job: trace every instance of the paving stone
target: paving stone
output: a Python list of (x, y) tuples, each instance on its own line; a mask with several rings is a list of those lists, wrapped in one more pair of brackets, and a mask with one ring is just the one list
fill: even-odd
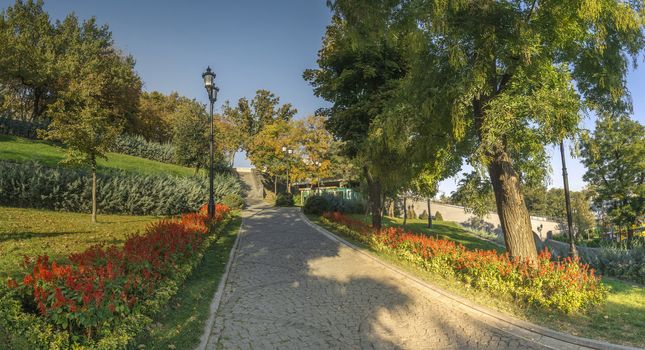
[(410, 287), (401, 276), (345, 246), (331, 241), (302, 221), (296, 210), (291, 208), (267, 208), (252, 215), (246, 214), (236, 257), (233, 262), (208, 345), (209, 349), (277, 348), (282, 349), (436, 349), (544, 349), (541, 345), (506, 333), (457, 309), (452, 305), (432, 297), (417, 288)]

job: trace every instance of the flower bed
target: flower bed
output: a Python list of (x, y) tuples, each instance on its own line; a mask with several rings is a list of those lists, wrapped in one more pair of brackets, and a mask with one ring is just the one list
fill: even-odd
[(448, 278), (455, 278), (475, 288), (500, 296), (510, 296), (520, 302), (546, 309), (557, 310), (568, 313), (584, 309), (592, 305), (603, 303), (607, 297), (607, 290), (593, 269), (577, 260), (567, 259), (552, 261), (550, 252), (546, 249), (540, 253), (536, 262), (509, 258), (508, 254), (500, 254), (492, 250), (468, 250), (462, 245), (449, 240), (437, 239), (421, 234), (406, 232), (400, 228), (387, 228), (377, 231), (361, 221), (355, 220), (337, 212), (325, 212), (322, 217), (329, 222), (342, 225), (343, 232), (379, 251), (395, 255), (424, 269)]
[(69, 264), (52, 263), (46, 255), (34, 259), (24, 258), (28, 272), (21, 281), (8, 280), (8, 289), (0, 291), (0, 326), (22, 336), (31, 348), (65, 349), (70, 348), (125, 348), (135, 335), (149, 323), (152, 315), (176, 293), (178, 287), (200, 261), (204, 250), (216, 239), (214, 228), (228, 219), (230, 208), (218, 203), (213, 220), (208, 219), (204, 208), (198, 213), (184, 214), (177, 218), (162, 220), (149, 226), (143, 235), (130, 237), (122, 247), (111, 247), (94, 246), (83, 252), (69, 255)]

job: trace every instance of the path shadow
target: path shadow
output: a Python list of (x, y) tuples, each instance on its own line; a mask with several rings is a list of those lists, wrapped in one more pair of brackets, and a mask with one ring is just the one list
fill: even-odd
[[(379, 265), (360, 260), (367, 268), (357, 269), (356, 253), (337, 242), (328, 239), (305, 224), (294, 208), (268, 208), (254, 215), (246, 217), (236, 259), (231, 271), (213, 332), (219, 339), (219, 348), (295, 348), (299, 349), (322, 348), (432, 348), (463, 344), (467, 344), (468, 338), (461, 335), (462, 330), (436, 321), (433, 327), (443, 333), (453, 335), (451, 340), (428, 334), (428, 330), (419, 328), (419, 310), (413, 310), (418, 303), (394, 277), (379, 277)], [(434, 308), (428, 308), (430, 314)]]

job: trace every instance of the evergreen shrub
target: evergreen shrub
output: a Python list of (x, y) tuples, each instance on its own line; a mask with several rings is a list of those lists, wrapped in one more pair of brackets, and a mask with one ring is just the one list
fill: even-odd
[(173, 146), (168, 143), (160, 143), (148, 141), (141, 135), (134, 135), (122, 134), (117, 138), (115, 143), (110, 147), (110, 151), (148, 159), (166, 163), (171, 163), (176, 164)]
[[(97, 174), (97, 204), (99, 213), (141, 215), (174, 215), (184, 212), (195, 211), (208, 197), (208, 180), (203, 177), (185, 177), (136, 174), (122, 171), (113, 171)], [(78, 212), (91, 212), (91, 176), (89, 170), (79, 168), (59, 167), (48, 167), (36, 162), (19, 163), (0, 161), (0, 205)], [(218, 202), (226, 195), (240, 195), (242, 190), (238, 179), (228, 174), (216, 174), (214, 191)]]

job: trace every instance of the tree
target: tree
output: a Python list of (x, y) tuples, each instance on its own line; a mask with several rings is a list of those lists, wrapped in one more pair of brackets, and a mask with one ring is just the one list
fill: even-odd
[(96, 222), (97, 206), (97, 197), (96, 178), (97, 158), (104, 158), (108, 148), (120, 133), (129, 114), (136, 110), (142, 82), (134, 70), (134, 60), (128, 56), (122, 56), (112, 43), (111, 34), (106, 26), (98, 27), (93, 18), (79, 25), (75, 17), (69, 15), (59, 27), (62, 33), (66, 50), (64, 58), (60, 62), (60, 77), (65, 80), (65, 88), (59, 92), (57, 99), (48, 106), (47, 114), (52, 120), (48, 130), (40, 134), (45, 138), (62, 141), (67, 147), (68, 152), (66, 161), (90, 165), (92, 173), (92, 222)]
[[(208, 163), (209, 147), (210, 143), (209, 136), (208, 122), (209, 118), (203, 105), (195, 100), (179, 103), (172, 116), (173, 124), (173, 137), (172, 137), (175, 155), (177, 162), (184, 165), (196, 168), (196, 173), (202, 168), (206, 167)], [(221, 160), (221, 157), (217, 157)]]
[(628, 244), (631, 244), (634, 228), (641, 225), (645, 212), (645, 128), (639, 123), (623, 115), (618, 116), (604, 116), (597, 120), (594, 133), (584, 133), (581, 139), (581, 150), (582, 162), (588, 169), (582, 178), (590, 184), (595, 204), (606, 208), (608, 218), (613, 224), (627, 230)]
[(305, 176), (318, 186), (319, 186), (318, 180), (331, 176), (335, 167), (333, 153), (336, 148), (336, 142), (331, 134), (325, 127), (325, 117), (318, 115), (312, 115), (301, 121), (298, 121), (300, 132), (299, 142), (301, 142), (304, 161), (303, 163)]
[[(258, 134), (251, 138), (247, 146), (247, 155), (255, 167), (267, 173), (274, 178), (274, 191), (277, 192), (277, 179), (280, 174), (286, 174), (288, 166), (300, 167), (298, 163), (302, 160), (301, 151), (299, 144), (299, 133), (294, 122), (282, 120), (278, 120), (263, 127)], [(288, 156), (282, 151), (282, 147), (286, 147), (294, 150), (295, 154)], [(301, 176), (298, 172), (290, 172), (290, 180), (294, 180)]]
[(327, 28), (318, 57), (318, 69), (305, 70), (303, 77), (314, 87), (314, 94), (334, 104), (329, 108), (320, 112), (328, 117), (326, 125), (333, 135), (343, 142), (343, 154), (355, 163), (360, 165), (362, 175), (367, 185), (373, 227), (379, 229), (381, 225), (383, 195), (387, 181), (386, 177), (401, 158), (397, 158), (395, 152), (390, 152), (388, 145), (378, 127), (372, 129), (372, 122), (383, 112), (384, 104), (394, 87), (390, 84), (403, 76), (405, 67), (395, 43), (374, 30), (369, 24), (359, 21), (356, 13), (349, 12), (342, 8), (332, 5), (334, 12), (331, 24)]
[(54, 100), (61, 88), (57, 66), (57, 62), (65, 53), (58, 29), (51, 23), (48, 14), (43, 10), (43, 0), (31, 1), (17, 1), (0, 14), (0, 92), (2, 96), (0, 100), (0, 110), (4, 110), (21, 119), (32, 120), (40, 118), (46, 110), (48, 105)]
[(494, 198), (491, 184), (489, 180), (483, 176), (481, 171), (474, 171), (468, 174), (464, 174), (464, 176), (459, 182), (457, 189), (451, 195), (452, 201), (465, 207), (466, 211), (474, 214), (480, 220), (484, 218), (495, 205), (495, 198)]
[(589, 233), (595, 226), (596, 220), (595, 216), (591, 210), (591, 204), (589, 200), (587, 191), (583, 191), (579, 192), (572, 192), (572, 205), (573, 225), (573, 229), (576, 239), (583, 239), (586, 232), (588, 238), (590, 238)]
[[(418, 117), (426, 121), (440, 121), (433, 133), (446, 128), (455, 140), (469, 143), (473, 160), (485, 166), (489, 173), (507, 249), (512, 257), (535, 260), (537, 253), (531, 230), (530, 220), (521, 189), (521, 183), (541, 180), (548, 168), (544, 145), (556, 143), (575, 132), (582, 105), (597, 111), (623, 111), (630, 108), (625, 78), (629, 57), (636, 59), (643, 47), (643, 13), (638, 3), (607, 0), (538, 2), (534, 1), (451, 1), (413, 0), (409, 1), (389, 1), (388, 17), (406, 29), (399, 36), (407, 42), (406, 59), (409, 65), (405, 79), (401, 85), (412, 104), (418, 107)], [(336, 4), (351, 4), (356, 14), (382, 11), (382, 2), (372, 5), (350, 0), (337, 0)]]
[(181, 103), (189, 103), (190, 99), (181, 96), (177, 93), (173, 92), (168, 95), (155, 91), (151, 92), (143, 92), (140, 98), (139, 111), (133, 118), (129, 120), (125, 127), (125, 131), (129, 133), (141, 135), (149, 141), (153, 141), (163, 143), (172, 141), (174, 120), (173, 119), (176, 110)]
[(223, 106), (224, 114), (226, 119), (243, 128), (249, 136), (253, 136), (260, 132), (266, 126), (280, 120), (285, 121), (291, 120), (297, 111), (289, 102), (280, 106), (280, 98), (268, 90), (261, 89), (256, 91), (256, 94), (250, 103), (247, 98), (240, 98), (236, 107), (231, 107), (227, 100)]

